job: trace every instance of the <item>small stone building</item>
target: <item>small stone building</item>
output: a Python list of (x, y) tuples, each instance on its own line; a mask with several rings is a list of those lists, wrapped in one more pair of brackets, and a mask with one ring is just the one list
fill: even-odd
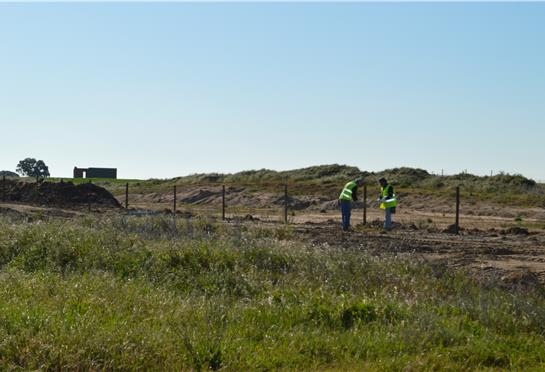
[(74, 167), (73, 178), (104, 178), (117, 179), (117, 168), (82, 168)]

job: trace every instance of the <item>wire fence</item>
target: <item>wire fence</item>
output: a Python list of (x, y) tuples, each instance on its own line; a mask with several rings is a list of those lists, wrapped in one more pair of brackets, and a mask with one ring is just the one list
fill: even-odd
[[(277, 183), (251, 182), (232, 184), (221, 184), (217, 182), (207, 182), (167, 185), (134, 182), (122, 184), (115, 182), (100, 182), (100, 186), (108, 189), (128, 214), (168, 213), (177, 216), (207, 216), (225, 220), (244, 219), (288, 223), (320, 222), (329, 221), (340, 222), (340, 213), (337, 208), (338, 196), (336, 189), (337, 185), (328, 185), (328, 191), (321, 196), (316, 196), (322, 190), (308, 190), (308, 185), (301, 186), (296, 183)], [(481, 215), (482, 209), (478, 202), (466, 200), (464, 206), (460, 187), (455, 187), (442, 194), (443, 209), (437, 210), (434, 206), (433, 197), (421, 196), (430, 200), (429, 208), (411, 205), (403, 199), (411, 196), (397, 190), (400, 197), (400, 204), (395, 220), (407, 226), (415, 226), (419, 228), (430, 228), (434, 226), (447, 227), (451, 233), (460, 233), (462, 222), (466, 228), (479, 225), (493, 228), (503, 228), (514, 225), (528, 224), (545, 229), (545, 224), (540, 216), (545, 217), (545, 208), (541, 215), (536, 218), (521, 217), (515, 212), (506, 217), (494, 215), (500, 207), (491, 206), (488, 215)], [(378, 188), (364, 185), (359, 193), (361, 199), (353, 204), (352, 224), (375, 225), (383, 218), (382, 212), (378, 207), (379, 203), (371, 195), (378, 192)], [(100, 210), (101, 205), (94, 200), (92, 189), (84, 202), (80, 202), (79, 207), (92, 211)], [(2, 201), (6, 201), (6, 177), (3, 176), (1, 186)]]
[[(172, 185), (169, 190), (164, 188), (158, 192), (146, 190), (131, 190), (131, 185), (127, 182), (122, 193), (117, 190), (112, 190), (114, 195), (120, 202), (124, 208), (130, 211), (146, 210), (151, 209), (164, 212), (184, 215), (195, 212), (201, 215), (215, 216), (224, 220), (240, 217), (282, 221), (286, 223), (290, 222), (290, 212), (301, 209), (297, 199), (288, 194), (289, 187), (286, 183), (282, 185), (261, 183), (228, 185), (224, 184), (204, 183), (181, 185)], [(266, 189), (261, 193), (259, 189)]]

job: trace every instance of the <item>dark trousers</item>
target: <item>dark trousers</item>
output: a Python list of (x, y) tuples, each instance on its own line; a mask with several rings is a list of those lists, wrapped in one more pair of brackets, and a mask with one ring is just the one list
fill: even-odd
[(347, 231), (350, 225), (351, 207), (351, 201), (345, 200), (340, 200), (340, 204), (342, 216), (342, 227), (344, 231)]

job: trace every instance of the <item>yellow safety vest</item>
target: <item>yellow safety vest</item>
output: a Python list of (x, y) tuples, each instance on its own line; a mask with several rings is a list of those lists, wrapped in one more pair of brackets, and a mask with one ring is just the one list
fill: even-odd
[(340, 200), (346, 200), (351, 201), (352, 199), (353, 188), (357, 186), (356, 182), (352, 181), (349, 181), (344, 187), (339, 197)]
[[(395, 193), (393, 193), (392, 198), (388, 199), (380, 204), (380, 208), (383, 209), (392, 208), (397, 206), (397, 201)], [(388, 184), (385, 188), (381, 188), (381, 199), (386, 198), (388, 197), (389, 191), (392, 186)]]

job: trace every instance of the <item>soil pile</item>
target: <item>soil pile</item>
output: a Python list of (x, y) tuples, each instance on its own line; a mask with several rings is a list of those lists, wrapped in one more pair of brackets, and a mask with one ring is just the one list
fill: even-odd
[[(19, 182), (10, 181), (6, 182), (6, 186), (4, 200), (10, 202), (17, 202), (40, 205), (68, 208), (75, 208), (91, 204), (95, 207), (116, 208), (121, 207), (119, 203), (110, 192), (103, 188), (90, 183), (80, 184), (76, 185), (71, 182), (54, 183), (46, 182), (39, 183)], [(0, 188), (0, 197), (2, 196), (2, 192)]]
[(501, 231), (500, 234), (505, 235), (528, 235), (530, 234), (528, 230), (528, 229), (514, 226), (516, 227), (511, 227), (507, 229)]
[(441, 231), (443, 232), (441, 233), (450, 234), (458, 234), (460, 229), (454, 224), (450, 225), (445, 229)]

